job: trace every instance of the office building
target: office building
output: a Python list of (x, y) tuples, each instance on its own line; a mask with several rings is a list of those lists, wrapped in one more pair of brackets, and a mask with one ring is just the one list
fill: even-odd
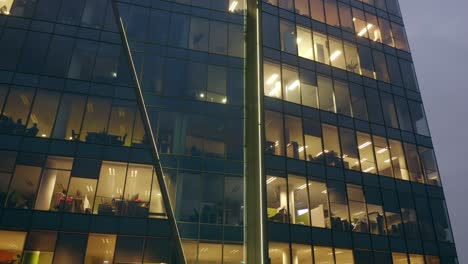
[(0, 263), (261, 263), (284, 264), (319, 263), (400, 263), (413, 264), (458, 263), (443, 191), (403, 22), (397, 0), (169, 0), (0, 0), (0, 241)]

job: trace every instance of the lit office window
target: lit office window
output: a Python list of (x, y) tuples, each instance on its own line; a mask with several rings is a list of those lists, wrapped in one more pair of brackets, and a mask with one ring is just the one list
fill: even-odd
[(361, 186), (355, 185), (347, 184), (347, 192), (349, 203), (349, 207), (351, 223), (351, 230), (354, 232), (363, 232), (367, 233), (369, 228), (367, 216), (366, 203), (363, 191)]
[(301, 102), (301, 87), (298, 73), (296, 68), (291, 67), (283, 65), (282, 70), (283, 93), (284, 100), (295, 103), (300, 104)]
[(64, 204), (70, 178), (70, 171), (72, 167), (73, 159), (71, 158), (49, 156), (47, 160), (46, 167), (43, 171), (39, 186), (38, 193), (34, 210), (45, 210), (58, 211), (62, 209)]
[(426, 183), (433, 185), (439, 186), (441, 185), (440, 180), (439, 173), (436, 161), (435, 155), (433, 150), (425, 147), (419, 146), (421, 147), (418, 147), (419, 156), (421, 160)]
[(360, 155), (361, 160), (360, 160), (362, 171), (362, 172), (369, 173), (377, 173), (377, 170), (375, 162), (372, 142), (371, 137), (370, 135), (365, 133), (359, 132), (357, 132), (357, 137), (358, 147)]
[(21, 165), (17, 165), (10, 185), (9, 192), (6, 198), (6, 207), (12, 208), (31, 209), (33, 208), (41, 173), (41, 168), (39, 167)]
[(318, 181), (309, 180), (309, 199), (310, 205), (311, 223), (313, 227), (329, 228), (331, 227), (329, 206), (327, 193), (328, 195), (327, 187), (326, 183)]
[(92, 234), (90, 234), (88, 238), (86, 253), (85, 258), (85, 264), (104, 263), (104, 264), (113, 263), (113, 259), (115, 246), (116, 242), (116, 235)]
[(146, 217), (149, 212), (149, 206), (151, 186), (153, 171), (153, 167), (150, 165), (133, 164), (129, 164), (127, 172), (126, 180), (125, 185), (125, 191), (123, 197), (125, 202), (122, 207), (122, 215), (130, 216), (135, 217)]
[(318, 108), (319, 104), (318, 103), (318, 99), (317, 82), (315, 72), (303, 69), (300, 69), (301, 92), (302, 98), (302, 104), (309, 107)]
[(269, 247), (269, 254), (270, 264), (289, 264), (290, 262), (290, 247), (288, 243), (274, 242), (269, 242), (268, 249)]
[(83, 213), (90, 214), (92, 211), (95, 195), (96, 190), (97, 180), (84, 178), (72, 177), (70, 183), (66, 199), (63, 206), (63, 210), (66, 212), (75, 213)]
[(389, 145), (391, 157), (390, 160), (384, 160), (384, 163), (391, 163), (393, 167), (394, 174), (397, 179), (409, 180), (409, 173), (406, 165), (406, 161), (405, 156), (403, 151), (402, 142), (390, 139), (389, 140)]
[(126, 171), (127, 171), (127, 163), (112, 162), (104, 161), (102, 165), (99, 179), (99, 183), (96, 195), (96, 205), (94, 208), (94, 213), (102, 215), (120, 215), (122, 211), (123, 203), (123, 195)]
[(318, 62), (329, 65), (330, 59), (329, 51), (328, 46), (327, 36), (324, 34), (316, 32), (313, 32), (314, 51), (315, 59)]
[(291, 213), (291, 223), (293, 224), (306, 225), (310, 225), (309, 214), (308, 196), (306, 178), (298, 176), (288, 175), (289, 204), (289, 206)]
[(312, 60), (314, 59), (314, 55), (312, 41), (312, 34), (310, 29), (301, 26), (297, 26), (297, 35), (298, 55), (301, 57)]
[(18, 263), (21, 259), (22, 252), (26, 236), (26, 232), (21, 232), (5, 231), (1, 230), (0, 233), (0, 241), (9, 243), (0, 243), (0, 261), (3, 263)]
[(288, 209), (287, 194), (287, 190), (286, 179), (281, 177), (269, 175), (266, 177), (267, 191), (267, 215), (269, 220), (282, 223), (288, 223), (290, 215)]
[(22, 257), (22, 263), (32, 263), (51, 264), (53, 259), (55, 246), (56, 246), (57, 232), (53, 231), (31, 231), (28, 235), (24, 248), (24, 253)]
[(341, 183), (337, 182), (328, 182), (328, 192), (330, 204), (331, 216), (331, 225), (333, 230), (340, 231), (350, 231), (351, 224), (350, 224), (348, 208), (348, 202), (347, 198), (345, 185)]
[(304, 133), (306, 150), (307, 160), (310, 161), (322, 161), (324, 156), (322, 144), (322, 133), (320, 124), (316, 120), (304, 119)]
[(336, 248), (334, 249), (336, 264), (354, 264), (354, 260), (353, 251), (350, 249), (346, 249)]
[(334, 263), (334, 259), (333, 250), (331, 247), (328, 247), (314, 246), (314, 257), (315, 263)]
[(222, 263), (222, 245), (220, 244), (208, 243), (199, 243), (198, 250), (198, 262), (201, 263)]
[(355, 133), (352, 129), (349, 129), (340, 127), (340, 139), (342, 151), (343, 163), (345, 169), (349, 169), (359, 171), (361, 170), (357, 145)]
[(339, 141), (338, 131), (337, 127), (326, 124), (322, 124), (323, 143), (324, 147), (324, 154), (325, 160), (327, 165), (340, 167), (342, 163), (342, 158)]
[(392, 256), (393, 263), (398, 264), (408, 264), (408, 258), (406, 254), (404, 253), (400, 253), (394, 252), (393, 251)]
[(286, 151), (287, 157), (292, 158), (304, 160), (304, 154), (306, 153), (307, 145), (304, 145), (302, 125), (302, 118), (296, 117), (289, 115), (285, 115), (285, 129)]
[(264, 93), (266, 96), (278, 98), (282, 99), (281, 78), (281, 71), (279, 65), (275, 63), (268, 61), (264, 61), (264, 75), (263, 73), (264, 79), (263, 83), (264, 85)]
[[(296, 55), (297, 53), (296, 45), (297, 41), (297, 37), (295, 31), (295, 24), (292, 22), (285, 20), (280, 20), (280, 32), (281, 47), (281, 51)], [(287, 0), (291, 2), (293, 1), (291, 0)], [(286, 0), (282, 0), (280, 1), (284, 1)]]
[(391, 164), (387, 161), (391, 160), (390, 154), (389, 147), (387, 143), (387, 139), (382, 137), (374, 136), (374, 149), (376, 157), (377, 165), (379, 174), (384, 176), (393, 177), (393, 172)]
[(306, 245), (302, 244), (292, 243), (292, 263), (313, 263), (311, 245)]
[(243, 263), (244, 260), (243, 255), (244, 248), (243, 245), (229, 244), (224, 244), (223, 247), (223, 263), (226, 264), (234, 264)]
[(340, 39), (332, 38), (334, 37), (329, 37), (330, 57), (330, 61), (332, 66), (335, 67), (345, 70), (346, 70), (347, 66), (346, 68), (345, 55), (343, 49), (343, 43)]
[(280, 155), (284, 155), (284, 132), (283, 117), (280, 113), (268, 111), (265, 111), (265, 131), (266, 135), (265, 138), (266, 142), (265, 147), (265, 153), (268, 154)]

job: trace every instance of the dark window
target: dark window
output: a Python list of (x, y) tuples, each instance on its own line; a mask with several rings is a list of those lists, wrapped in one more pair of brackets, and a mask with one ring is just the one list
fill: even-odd
[(70, 66), (68, 70), (68, 77), (74, 79), (90, 80), (92, 75), (95, 58), (98, 47), (98, 43), (93, 41), (83, 40), (77, 40), (73, 54), (71, 60)]
[(170, 45), (182, 48), (186, 48), (188, 43), (189, 21), (189, 17), (184, 15), (174, 13), (171, 17), (171, 21), (169, 33), (169, 45)]
[(149, 8), (144, 7), (140, 7), (136, 5), (132, 5), (130, 9), (126, 31), (128, 38), (132, 40), (138, 40), (142, 41), (146, 40), (147, 36), (147, 32), (149, 23), (148, 24), (149, 18)]
[(367, 105), (368, 107), (369, 119), (372, 123), (373, 122), (380, 124), (383, 124), (383, 121), (382, 108), (380, 103), (378, 91), (370, 88), (366, 88), (365, 90), (366, 92)]
[(189, 48), (191, 49), (208, 52), (210, 22), (209, 20), (195, 17), (192, 17), (191, 19), (189, 39)]
[(365, 77), (375, 78), (374, 73), (373, 61), (370, 48), (364, 46), (358, 45), (358, 50), (361, 66), (362, 71), (362, 75), (367, 76)]
[(101, 43), (96, 59), (94, 70), (93, 79), (96, 81), (110, 81), (119, 77), (119, 59), (121, 50), (120, 46), (116, 45)]
[(10, 29), (6, 28), (4, 31), (2, 36), (0, 40), (0, 48), (3, 54), (0, 63), (0, 68), (8, 70), (13, 70), (15, 68), (20, 56), (20, 52), (26, 35), (25, 31)]
[(359, 119), (368, 121), (368, 119), (366, 101), (364, 94), (364, 90), (362, 86), (354, 85), (356, 84), (351, 84), (350, 88), (351, 96), (351, 101), (353, 112), (353, 117)]
[(60, 94), (55, 92), (51, 92), (44, 90), (39, 90), (36, 95), (33, 107), (30, 114), (28, 123), (25, 135), (30, 136), (47, 137), (51, 137), (52, 127), (54, 123), (58, 105), (59, 103)]
[(228, 44), (228, 38), (227, 36), (228, 32), (228, 28), (227, 23), (224, 23), (211, 20), (210, 23), (209, 49), (209, 52), (223, 55), (227, 55)]
[(36, 8), (35, 15), (34, 17), (41, 20), (55, 21), (56, 18), (58, 14), (59, 9), (61, 5), (61, 0), (42, 0), (40, 1), (36, 1), (38, 2)]
[(144, 242), (144, 238), (140, 237), (123, 236), (119, 236), (117, 240), (114, 259), (116, 263), (141, 263), (142, 261), (143, 250)]
[(397, 112), (400, 129), (408, 131), (413, 131), (412, 128), (412, 124), (410, 116), (409, 108), (408, 107), (407, 101), (404, 97), (395, 96), (394, 98)]
[(86, 103), (86, 98), (85, 96), (65, 94), (62, 98), (60, 107), (58, 111), (53, 133), (53, 137), (59, 139), (74, 140), (78, 140), (80, 137), (80, 130)]
[(390, 78), (391, 83), (398, 86), (403, 86), (403, 84), (400, 72), (398, 61), (396, 57), (386, 54), (386, 59), (387, 61)]
[(200, 213), (200, 223), (223, 224), (223, 196), (224, 176), (222, 175), (208, 173), (204, 173), (202, 177), (200, 185), (202, 186), (201, 196)]
[(155, 9), (151, 9), (149, 27), (150, 29), (148, 33), (148, 41), (153, 42), (161, 44), (166, 44), (168, 36), (170, 14), (167, 12), (162, 11)]
[[(87, 0), (86, 3), (81, 20), (81, 25), (86, 27), (97, 28), (102, 28), (103, 21), (106, 16), (103, 16), (103, 11), (106, 10), (106, 3), (108, 11), (111, 7), (111, 2), (103, 0)], [(107, 19), (112, 19), (112, 24), (114, 25), (116, 24), (115, 20), (115, 16), (111, 10), (107, 12)], [(115, 25), (110, 29), (112, 30)]]
[(263, 26), (262, 30), (263, 34), (263, 43), (265, 46), (277, 49), (280, 49), (279, 38), (278, 23), (278, 19), (276, 16), (270, 15), (266, 13), (262, 13), (262, 22)]
[(18, 65), (18, 71), (38, 74), (40, 73), (44, 64), (49, 44), (50, 34), (41, 33), (37, 32), (30, 32), (27, 37), (20, 61)]
[(78, 25), (80, 22), (81, 15), (84, 5), (85, 0), (75, 0), (77, 1), (67, 2), (62, 4), (59, 13), (57, 21), (66, 24)]
[(385, 122), (386, 125), (390, 127), (397, 128), (398, 128), (398, 121), (395, 106), (392, 95), (384, 92), (380, 93), (381, 98), (383, 111)]
[(44, 73), (50, 75), (61, 77), (65, 77), (68, 70), (69, 63), (72, 56), (73, 49), (74, 39), (71, 38), (54, 35), (50, 43), (49, 51), (44, 68)]

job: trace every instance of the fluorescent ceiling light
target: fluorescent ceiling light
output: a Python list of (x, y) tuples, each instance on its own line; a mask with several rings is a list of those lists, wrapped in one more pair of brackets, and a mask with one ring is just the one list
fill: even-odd
[(332, 62), (342, 54), (343, 53), (339, 50), (338, 50), (333, 53), (332, 54), (330, 57), (330, 59)]
[(270, 177), (272, 178), (267, 179), (266, 184), (270, 184), (271, 183), (277, 179), (276, 177)]
[(275, 84), (275, 87), (270, 91), (268, 95), (272, 97), (273, 96), (277, 96), (277, 93), (280, 92), (281, 88), (281, 84), (278, 80)]
[(360, 149), (362, 149), (372, 144), (371, 143), (370, 141), (366, 141), (366, 142), (362, 144), (359, 146), (357, 147)]
[(383, 148), (381, 149), (376, 152), (377, 154), (381, 154), (387, 151), (387, 148)]
[(298, 210), (297, 211), (297, 215), (300, 216), (306, 214), (308, 211), (308, 209), (300, 209)]
[(375, 167), (371, 167), (363, 171), (364, 172), (366, 173), (375, 169)]
[(279, 76), (279, 75), (275, 73), (271, 75), (266, 82), (267, 85), (271, 85), (276, 81)]
[(302, 42), (302, 39), (298, 37), (296, 40), (298, 45), (299, 44)]
[(304, 57), (306, 57), (307, 58), (312, 56), (313, 50), (311, 47), (310, 49), (308, 49), (304, 55)]
[(238, 4), (238, 1), (233, 1), (230, 6), (229, 9), (230, 12), (234, 12)]
[(362, 37), (369, 29), (373, 27), (373, 26), (372, 24), (368, 24), (366, 27), (361, 30), (358, 34), (358, 36)]
[(294, 82), (287, 86), (289, 87), (287, 89), (291, 91), (295, 90), (298, 86), (299, 88), (300, 82), (299, 80), (295, 80)]

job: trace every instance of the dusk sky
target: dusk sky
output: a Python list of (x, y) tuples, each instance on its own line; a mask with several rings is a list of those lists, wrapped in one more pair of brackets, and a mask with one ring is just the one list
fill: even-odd
[(468, 88), (467, 84), (468, 72), (468, 17), (466, 13), (468, 9), (468, 0), (399, 0), (409, 40), (424, 103), (441, 174), (445, 194), (447, 201), (453, 229), (460, 263), (468, 263), (468, 199)]

